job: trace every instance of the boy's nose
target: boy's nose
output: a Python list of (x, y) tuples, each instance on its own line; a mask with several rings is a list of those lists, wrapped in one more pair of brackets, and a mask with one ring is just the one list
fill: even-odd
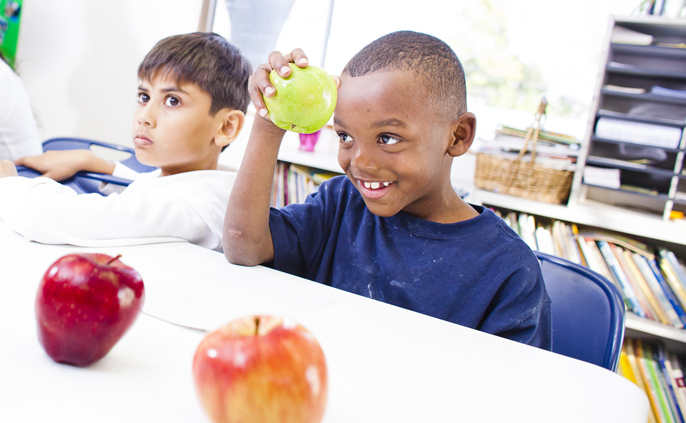
[(378, 161), (375, 156), (374, 145), (368, 145), (368, 143), (361, 143), (357, 142), (350, 150), (350, 154), (349, 158), (350, 162), (350, 166), (362, 170), (376, 169), (378, 166)]
[(154, 106), (149, 103), (144, 105), (138, 109), (136, 118), (138, 123), (142, 125), (155, 126), (155, 115)]

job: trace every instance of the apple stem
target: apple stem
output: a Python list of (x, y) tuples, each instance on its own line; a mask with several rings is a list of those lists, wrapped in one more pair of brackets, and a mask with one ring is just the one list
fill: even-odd
[(109, 265), (113, 263), (113, 262), (117, 260), (121, 257), (123, 256), (120, 254), (117, 255), (117, 256), (113, 258), (105, 264)]
[(254, 336), (258, 336), (260, 320), (259, 317), (255, 317), (254, 319), (255, 323), (255, 331)]

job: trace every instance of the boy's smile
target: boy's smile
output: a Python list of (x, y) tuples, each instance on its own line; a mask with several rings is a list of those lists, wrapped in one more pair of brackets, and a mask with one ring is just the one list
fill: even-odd
[[(356, 77), (342, 74), (337, 105), (334, 116), (334, 127), (340, 138), (338, 158), (340, 165), (350, 180), (355, 184), (371, 212), (380, 216), (390, 216), (402, 211), (423, 219), (445, 223), (463, 220), (475, 215), (473, 209), (465, 210), (465, 205), (454, 192), (450, 180), (450, 171), (453, 155), (464, 154), (471, 143), (471, 137), (462, 143), (459, 127), (465, 119), (459, 118), (456, 110), (454, 122), (449, 122), (439, 117), (438, 110), (412, 72), (396, 70), (376, 72)], [(461, 145), (457, 154), (453, 145), (466, 144), (464, 149)]]
[(160, 167), (163, 176), (192, 170), (216, 168), (216, 156), (221, 147), (216, 145), (214, 138), (222, 124), (223, 115), (219, 112), (213, 116), (209, 114), (212, 98), (196, 84), (189, 83), (179, 85), (174, 77), (156, 75), (151, 81), (141, 81), (138, 91), (138, 104), (134, 115), (133, 134), (133, 141), (138, 160), (145, 164)]

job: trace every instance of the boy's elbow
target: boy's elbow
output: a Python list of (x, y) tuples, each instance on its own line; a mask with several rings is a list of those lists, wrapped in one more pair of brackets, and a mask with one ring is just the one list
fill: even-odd
[(241, 231), (235, 230), (225, 229), (223, 241), (223, 249), (226, 259), (233, 264), (247, 266), (255, 266), (263, 263), (259, 256), (247, 242)]

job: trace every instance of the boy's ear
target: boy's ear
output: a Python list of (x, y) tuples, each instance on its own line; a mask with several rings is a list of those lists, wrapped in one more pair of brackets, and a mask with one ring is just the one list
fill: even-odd
[(451, 144), (448, 148), (448, 154), (453, 157), (457, 157), (466, 153), (469, 149), (474, 141), (476, 129), (476, 118), (474, 114), (470, 112), (465, 112), (459, 116), (453, 128), (453, 140)]
[(220, 147), (226, 146), (233, 142), (239, 135), (245, 123), (245, 116), (243, 112), (238, 110), (225, 110), (218, 112), (223, 114), (222, 125), (220, 126), (214, 139), (216, 144)]

